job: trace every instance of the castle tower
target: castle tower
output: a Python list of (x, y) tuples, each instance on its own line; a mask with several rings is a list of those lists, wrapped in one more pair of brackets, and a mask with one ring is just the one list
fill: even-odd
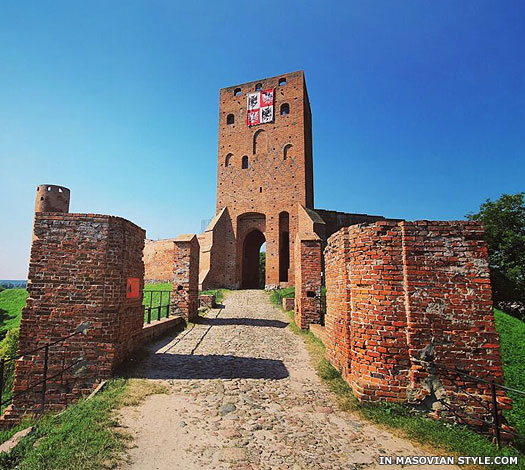
[(202, 260), (200, 278), (202, 287), (259, 288), (259, 249), (266, 241), (266, 287), (293, 284), (293, 243), (297, 229), (297, 204), (313, 209), (312, 123), (310, 106), (303, 72), (299, 71), (225, 88), (220, 90), (217, 197), (217, 214), (201, 239)]
[(36, 187), (35, 207), (35, 213), (42, 212), (61, 212), (66, 213), (69, 211), (70, 195), (70, 190), (64, 187), (55, 185), (43, 184)]

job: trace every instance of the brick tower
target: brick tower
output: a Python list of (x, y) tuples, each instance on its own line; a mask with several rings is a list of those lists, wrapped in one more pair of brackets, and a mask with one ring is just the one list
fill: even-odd
[(307, 208), (313, 208), (312, 128), (310, 106), (303, 72), (299, 71), (221, 89), (220, 96), (217, 195), (217, 214), (199, 240), (201, 245), (200, 281), (203, 288), (213, 287), (248, 288), (258, 287), (259, 251), (262, 244), (266, 241), (266, 287), (293, 284), (293, 245), (297, 228), (297, 204)]

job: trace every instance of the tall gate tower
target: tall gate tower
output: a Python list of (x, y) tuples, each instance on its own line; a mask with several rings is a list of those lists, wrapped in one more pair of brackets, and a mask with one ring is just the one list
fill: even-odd
[(266, 288), (293, 284), (293, 246), (297, 228), (296, 204), (313, 209), (312, 118), (303, 70), (282, 75), (221, 89), (220, 94), (216, 215), (201, 238), (201, 268), (200, 279), (202, 287), (259, 288), (259, 249), (266, 242)]

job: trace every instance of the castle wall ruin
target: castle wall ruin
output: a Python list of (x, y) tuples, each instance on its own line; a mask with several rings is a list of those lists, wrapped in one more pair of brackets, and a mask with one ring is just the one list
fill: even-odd
[[(458, 221), (450, 222), (419, 221), (415, 222), (383, 222), (344, 228), (330, 237), (325, 251), (327, 302), (325, 337), (327, 358), (340, 371), (359, 399), (369, 401), (380, 400), (424, 403), (437, 414), (444, 411), (441, 400), (452, 400), (456, 406), (466, 407), (482, 414), (487, 411), (466, 393), (458, 392), (447, 370), (458, 368), (478, 377), (502, 382), (503, 376), (498, 335), (495, 329), (489, 276), (487, 247), (483, 239), (483, 229), (479, 223)], [(468, 392), (489, 401), (488, 384), (471, 384)], [(501, 391), (499, 399), (506, 401)]]

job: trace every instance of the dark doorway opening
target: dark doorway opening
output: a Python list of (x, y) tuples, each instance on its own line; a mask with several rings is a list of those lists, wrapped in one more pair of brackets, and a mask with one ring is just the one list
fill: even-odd
[(264, 288), (264, 281), (261, 286), (260, 273), (260, 253), (262, 245), (265, 243), (265, 238), (262, 232), (258, 230), (253, 230), (245, 237), (243, 247), (242, 279), (242, 288), (249, 289), (253, 289)]
[(279, 282), (288, 282), (288, 273), (290, 265), (289, 231), (289, 216), (288, 212), (281, 212), (279, 216)]

